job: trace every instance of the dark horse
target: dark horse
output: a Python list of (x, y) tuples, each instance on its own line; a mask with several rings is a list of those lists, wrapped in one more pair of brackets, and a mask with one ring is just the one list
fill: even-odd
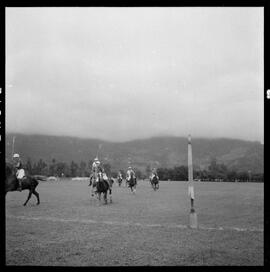
[[(34, 176), (27, 175), (22, 181), (22, 190), (26, 190), (27, 189), (29, 190), (29, 194), (27, 199), (23, 205), (25, 206), (28, 202), (32, 195), (33, 194), (36, 196), (37, 200), (37, 205), (41, 204), (40, 203), (39, 194), (36, 190), (37, 185), (39, 184), (38, 180), (45, 180), (45, 178), (41, 176), (36, 175)], [(6, 196), (7, 192), (13, 191), (17, 191), (19, 184), (19, 183), (16, 177), (16, 170), (13, 166), (12, 164), (6, 162), (6, 168), (5, 187), (5, 194)]]
[(129, 188), (130, 186), (131, 192), (135, 193), (136, 191), (136, 186), (137, 182), (136, 177), (135, 177), (133, 172), (131, 172), (131, 175), (129, 181), (127, 179), (128, 185)]
[(102, 173), (99, 173), (98, 176), (98, 181), (96, 183), (96, 192), (98, 196), (99, 202), (101, 202), (101, 194), (103, 193), (105, 204), (107, 204), (107, 194), (109, 191), (110, 199), (110, 203), (112, 203), (112, 188), (113, 180), (110, 178), (108, 178), (108, 181), (104, 180), (102, 176)]
[(123, 181), (122, 177), (118, 176), (117, 180), (118, 182), (119, 187), (121, 187), (122, 181)]
[(155, 190), (159, 189), (159, 180), (156, 174), (154, 174), (154, 175), (151, 179), (150, 177), (150, 182), (153, 189)]

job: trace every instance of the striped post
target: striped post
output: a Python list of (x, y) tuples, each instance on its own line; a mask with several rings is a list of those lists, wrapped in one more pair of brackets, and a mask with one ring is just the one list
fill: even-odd
[(188, 139), (188, 195), (190, 198), (191, 203), (190, 216), (190, 220), (189, 224), (191, 228), (197, 228), (198, 226), (197, 219), (197, 215), (195, 211), (194, 204), (195, 197), (194, 194), (193, 175), (193, 171), (192, 152), (191, 137), (189, 134)]

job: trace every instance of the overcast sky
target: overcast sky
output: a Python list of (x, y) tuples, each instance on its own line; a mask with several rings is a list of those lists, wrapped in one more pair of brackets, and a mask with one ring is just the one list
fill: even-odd
[(63, 135), (104, 139), (114, 141), (122, 141), (159, 135), (187, 136), (190, 132), (193, 137), (226, 137), (263, 142), (264, 120), (263, 86), (264, 82), (263, 57), (263, 8), (108, 8), (6, 8), (6, 132), (12, 132)]

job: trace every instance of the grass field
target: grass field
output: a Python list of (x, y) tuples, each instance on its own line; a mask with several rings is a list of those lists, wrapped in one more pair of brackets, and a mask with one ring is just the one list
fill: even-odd
[(132, 194), (123, 184), (120, 188), (115, 183), (113, 187), (113, 203), (106, 205), (99, 205), (98, 200), (90, 197), (90, 190), (86, 181), (78, 181), (64, 180), (57, 182), (41, 182), (37, 188), (40, 195), (41, 204), (37, 207), (34, 195), (26, 207), (21, 206), (27, 197), (28, 192), (9, 192), (6, 197), (6, 265), (77, 266), (149, 266), (233, 265), (263, 265), (264, 251), (263, 247), (264, 237), (263, 225), (264, 221), (263, 198), (263, 184), (253, 183), (215, 183), (201, 182), (195, 183), (195, 208), (198, 218), (199, 229), (188, 229), (190, 204), (187, 194), (187, 182), (161, 182), (159, 191), (153, 191), (147, 181), (139, 181), (136, 194)]

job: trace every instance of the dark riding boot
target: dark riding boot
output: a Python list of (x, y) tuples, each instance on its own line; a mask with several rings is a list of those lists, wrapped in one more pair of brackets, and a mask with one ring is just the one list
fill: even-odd
[(18, 179), (19, 185), (17, 189), (18, 191), (22, 191), (22, 180), (20, 179)]

